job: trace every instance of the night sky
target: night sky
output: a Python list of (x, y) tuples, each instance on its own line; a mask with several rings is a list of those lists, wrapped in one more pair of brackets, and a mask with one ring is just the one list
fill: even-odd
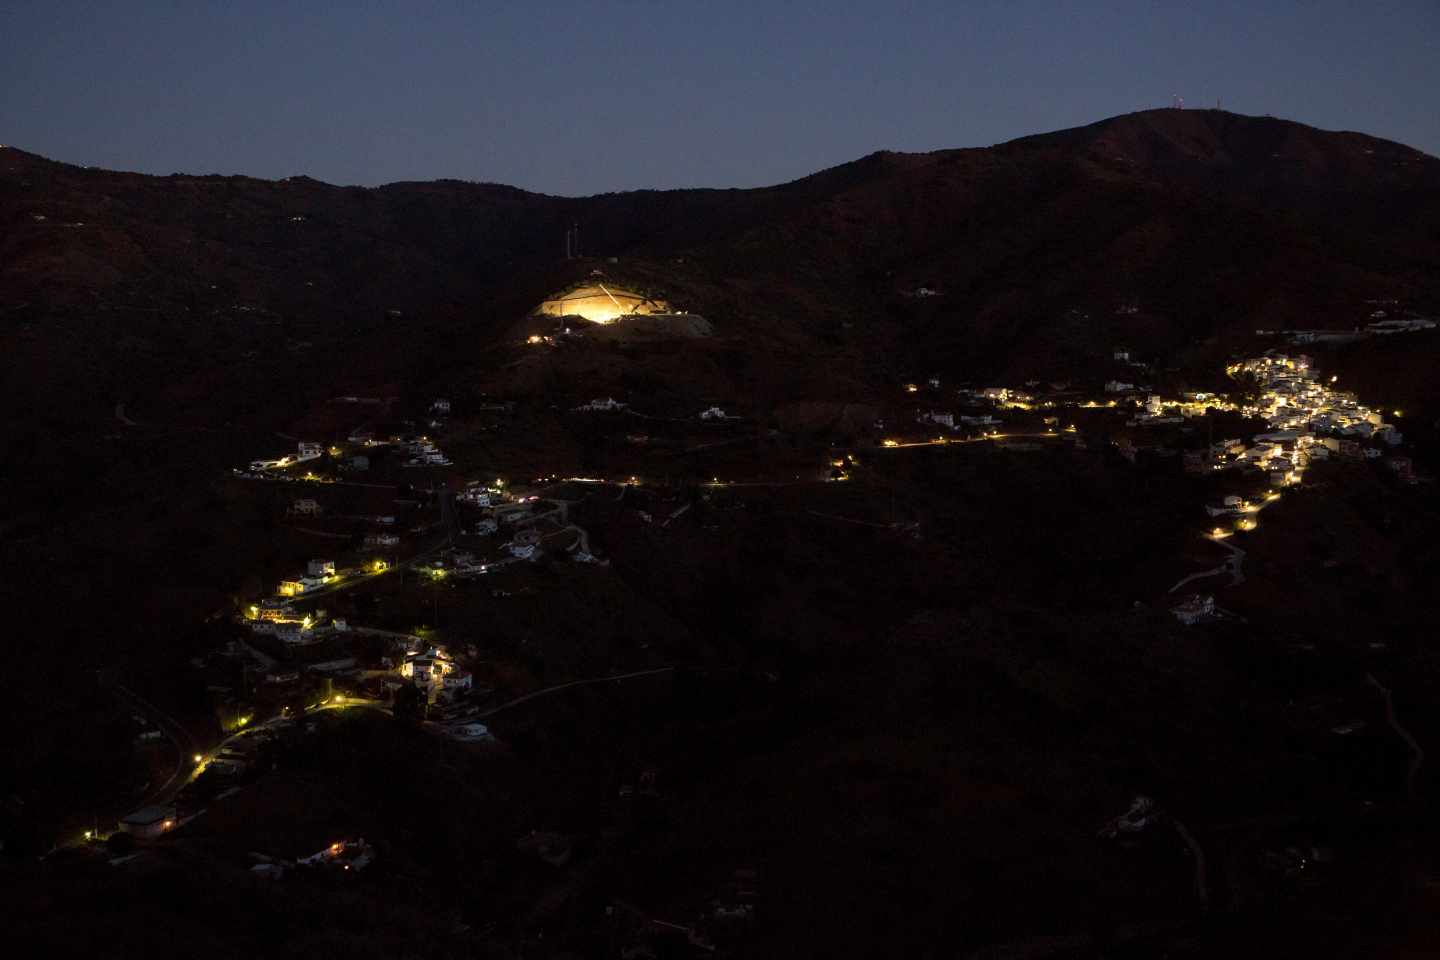
[(334, 183), (367, 184), (446, 177), (503, 182), (547, 193), (580, 194), (647, 187), (750, 186), (786, 181), (881, 149), (916, 151), (987, 144), (1168, 103), (1177, 92), (1190, 104), (1291, 118), (1327, 129), (1361, 130), (1440, 155), (1440, 0), (1315, 0), (1227, 2), (836, 2), (482, 2), (329, 4), (301, 2), (75, 4), (56, 0), (11, 0), (0, 6), (0, 142), (73, 163), (154, 173), (241, 173), (269, 178), (305, 174)]

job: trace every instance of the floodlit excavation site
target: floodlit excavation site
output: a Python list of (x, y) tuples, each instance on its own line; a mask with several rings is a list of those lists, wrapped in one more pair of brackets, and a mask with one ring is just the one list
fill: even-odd
[(545, 301), (536, 309), (538, 314), (555, 317), (578, 316), (596, 324), (611, 324), (624, 317), (669, 313), (668, 304), (618, 287), (597, 283), (576, 288)]
[[(709, 337), (713, 331), (710, 323), (703, 316), (675, 310), (665, 301), (606, 283), (591, 283), (568, 290), (543, 301), (534, 311), (534, 317), (557, 319), (579, 318), (588, 322), (587, 333), (606, 339), (689, 337)], [(566, 333), (573, 335), (580, 331), (567, 328)]]

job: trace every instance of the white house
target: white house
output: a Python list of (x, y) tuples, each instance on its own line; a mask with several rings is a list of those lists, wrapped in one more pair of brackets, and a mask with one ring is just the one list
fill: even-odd
[(703, 411), (699, 414), (700, 420), (723, 420), (727, 419), (727, 415), (723, 409), (717, 406), (713, 406)]
[(490, 518), (484, 518), (477, 522), (475, 529), (476, 535), (483, 536), (493, 535), (498, 530), (498, 526), (495, 520)]
[(1104, 387), (1106, 392), (1115, 393), (1120, 393), (1131, 392), (1136, 389), (1135, 384), (1113, 380), (1107, 382)]
[(453, 672), (441, 675), (440, 681), (444, 690), (453, 691), (468, 690), (472, 688), (472, 675), (468, 672)]
[(446, 676), (454, 672), (455, 666), (439, 648), (431, 647), (424, 653), (408, 658), (400, 667), (400, 674), (418, 684), (440, 684)]
[(319, 458), (323, 453), (323, 444), (316, 442), (307, 442), (303, 441), (298, 443), (297, 448), (297, 461), (305, 461)]
[(462, 742), (489, 741), (495, 739), (485, 724), (476, 722), (453, 726), (447, 731), (451, 737)]
[(535, 554), (537, 548), (533, 545), (522, 545), (512, 543), (508, 548), (510, 553), (517, 559), (531, 559)]
[(335, 561), (324, 559), (310, 559), (307, 564), (307, 573), (313, 577), (321, 577), (334, 576), (336, 571), (336, 566)]
[(439, 414), (448, 414), (451, 410), (451, 404), (448, 399), (438, 398), (432, 402), (431, 408), (431, 412)]
[(301, 623), (278, 623), (274, 625), (274, 635), (283, 642), (294, 645), (302, 645), (310, 643), (317, 639), (317, 635), (303, 622)]
[(337, 842), (315, 854), (295, 861), (298, 866), (311, 867), (323, 867), (348, 871), (357, 871), (362, 870), (375, 860), (375, 850), (362, 838), (355, 841)]
[(304, 615), (293, 609), (288, 601), (270, 598), (262, 600), (258, 603), (248, 608), (247, 615), (250, 619), (262, 621), (285, 622), (299, 622), (304, 619)]
[(322, 511), (321, 507), (315, 499), (311, 498), (302, 498), (294, 501), (291, 508), (293, 514), (304, 516), (312, 516), (319, 515)]
[(1207, 595), (1195, 595), (1183, 603), (1171, 609), (1172, 614), (1182, 623), (1188, 625), (1193, 625), (1202, 621), (1208, 617), (1213, 616), (1215, 609), (1213, 596)]
[(176, 821), (176, 815), (174, 806), (164, 806), (154, 805), (141, 808), (129, 814), (119, 821), (119, 830), (140, 838), (151, 838), (156, 837), (174, 828)]

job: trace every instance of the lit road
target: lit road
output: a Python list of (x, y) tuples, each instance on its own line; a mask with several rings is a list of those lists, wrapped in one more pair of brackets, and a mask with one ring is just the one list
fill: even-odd
[[(1216, 528), (1220, 533), (1206, 533), (1205, 538), (1231, 552), (1231, 556), (1221, 565), (1211, 569), (1192, 574), (1182, 579), (1173, 586), (1169, 592), (1174, 593), (1187, 583), (1228, 572), (1231, 576), (1231, 587), (1244, 583), (1243, 562), (1247, 552), (1227, 541), (1233, 534), (1220, 528)], [(1253, 532), (1258, 522), (1254, 518), (1262, 511), (1279, 500), (1279, 493), (1271, 493), (1245, 509), (1246, 516), (1242, 518), (1242, 522), (1249, 521), (1252, 525), (1242, 532)]]
[(947, 446), (987, 442), (1010, 439), (1047, 439), (1059, 437), (1059, 433), (1051, 431), (1012, 433), (1000, 433), (972, 438), (954, 439), (943, 437), (930, 440), (902, 442), (894, 441), (883, 443), (879, 446), (864, 448), (872, 452), (920, 447)]
[(317, 706), (312, 710), (307, 710), (307, 714), (331, 710), (356, 708), (373, 710), (388, 715), (393, 715), (393, 711), (389, 705), (383, 701), (346, 696), (341, 700), (337, 698)]
[(1400, 722), (1395, 710), (1391, 690), (1380, 683), (1372, 673), (1366, 673), (1366, 682), (1375, 688), (1384, 700), (1387, 722), (1394, 732), (1405, 742), (1411, 753), (1411, 757), (1407, 775), (1407, 796), (1413, 801), (1415, 794), (1415, 779), (1424, 762), (1425, 753), (1418, 741)]

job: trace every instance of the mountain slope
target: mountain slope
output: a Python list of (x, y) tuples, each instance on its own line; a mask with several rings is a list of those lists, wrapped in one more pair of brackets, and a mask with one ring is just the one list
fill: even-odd
[[(154, 177), (75, 168), (9, 148), (0, 150), (0, 321), (16, 341), (11, 386), (27, 408), (44, 408), (58, 391), (90, 419), (117, 401), (176, 385), (180, 395), (207, 394), (211, 378), (243, 356), (274, 357), (300, 348), (381, 380), (399, 375), (399, 358), (436, 337), (442, 362), (461, 365), (468, 349), (505, 340), (532, 303), (597, 266), (646, 284), (679, 306), (708, 315), (753, 358), (828, 356), (824, 377), (885, 381), (919, 367), (984, 378), (1055, 372), (1086, 365), (1117, 341), (1182, 362), (1206, 343), (1263, 327), (1353, 325), (1369, 299), (1397, 299), (1421, 311), (1440, 309), (1440, 161), (1402, 146), (1354, 133), (1329, 133), (1279, 119), (1206, 111), (1155, 110), (985, 148), (914, 154), (878, 153), (785, 185), (751, 190), (689, 190), (556, 198), (496, 185), (445, 181), (347, 189), (300, 177), (274, 182), (238, 177)], [(803, 400), (813, 388), (777, 371), (773, 395)], [(564, 261), (563, 236), (577, 224), (588, 261)], [(944, 294), (921, 301), (900, 295), (922, 284)], [(287, 362), (257, 373), (257, 385), (286, 375)]]

